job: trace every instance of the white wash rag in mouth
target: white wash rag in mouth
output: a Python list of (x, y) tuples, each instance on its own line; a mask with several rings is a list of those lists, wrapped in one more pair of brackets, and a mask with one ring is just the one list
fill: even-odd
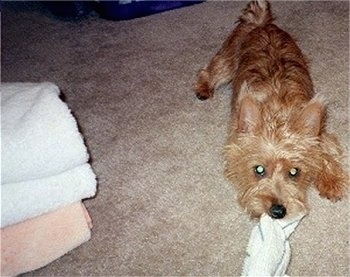
[(289, 238), (305, 214), (301, 214), (293, 218), (279, 219), (273, 219), (266, 214), (263, 214), (260, 219), (258, 225), (253, 228), (247, 249), (247, 255), (244, 262), (242, 276), (285, 276), (290, 259), (291, 253), (291, 249), (289, 241)]

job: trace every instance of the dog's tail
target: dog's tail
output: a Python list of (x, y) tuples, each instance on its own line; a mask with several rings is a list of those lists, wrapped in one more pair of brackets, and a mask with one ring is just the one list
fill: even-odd
[(263, 26), (272, 22), (274, 19), (270, 9), (270, 4), (268, 1), (264, 0), (258, 0), (254, 1), (251, 1), (243, 11), (242, 15), (239, 18), (240, 22), (248, 24), (253, 24), (259, 26)]

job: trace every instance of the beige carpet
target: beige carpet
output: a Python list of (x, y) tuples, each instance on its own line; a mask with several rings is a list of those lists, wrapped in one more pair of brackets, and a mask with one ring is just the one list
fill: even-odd
[[(191, 90), (197, 72), (217, 50), (232, 28), (245, 2), (210, 2), (126, 22), (107, 21), (93, 14), (78, 22), (60, 20), (46, 12), (40, 5), (13, 3), (3, 5), (1, 17), (2, 21), (2, 81), (50, 81), (56, 83), (64, 93), (66, 101), (76, 116), (91, 153), (92, 165), (99, 179), (99, 193), (95, 198), (85, 202), (94, 222), (94, 226), (91, 240), (49, 265), (25, 276), (190, 275), (240, 275), (246, 247), (254, 223), (240, 210), (235, 201), (235, 192), (223, 175), (224, 163), (222, 151), (226, 138), (231, 90), (227, 87), (206, 103), (198, 101)], [(311, 61), (311, 69), (316, 91), (329, 99), (329, 129), (337, 133), (345, 145), (349, 140), (349, 1), (331, 2), (274, 2), (272, 7), (279, 25), (293, 35)], [(311, 189), (309, 200), (312, 211), (303, 221), (291, 238), (292, 258), (288, 273), (293, 276), (349, 276), (349, 203), (347, 199), (335, 204), (319, 197), (316, 191)]]

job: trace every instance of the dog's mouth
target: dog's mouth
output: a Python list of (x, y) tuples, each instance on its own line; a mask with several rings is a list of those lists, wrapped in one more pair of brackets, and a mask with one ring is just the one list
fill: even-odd
[(293, 216), (301, 213), (306, 214), (308, 210), (308, 207), (303, 195), (284, 195), (284, 197), (278, 197), (274, 192), (268, 191), (265, 193), (257, 193), (257, 191), (253, 191), (248, 189), (238, 197), (238, 202), (252, 218), (259, 218), (263, 214), (268, 214), (271, 218), (276, 219), (283, 219), (287, 217), (293, 217)]

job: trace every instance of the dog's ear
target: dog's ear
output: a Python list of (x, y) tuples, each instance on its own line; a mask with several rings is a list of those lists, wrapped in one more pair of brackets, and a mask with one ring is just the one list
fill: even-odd
[(325, 105), (322, 101), (313, 99), (305, 106), (300, 115), (297, 119), (294, 125), (297, 132), (304, 135), (317, 136), (319, 135), (322, 129), (324, 124), (325, 112)]
[(251, 97), (249, 96), (245, 96), (241, 101), (239, 110), (238, 123), (238, 131), (244, 133), (255, 134), (260, 127), (261, 125), (261, 120), (262, 122), (260, 107), (258, 103)]

